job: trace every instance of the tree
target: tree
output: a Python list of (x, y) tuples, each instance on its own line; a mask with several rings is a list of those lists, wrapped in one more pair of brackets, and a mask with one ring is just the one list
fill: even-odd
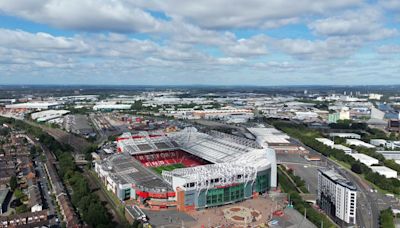
[(28, 212), (28, 208), (25, 204), (21, 204), (23, 205), (17, 207), (16, 210), (16, 211), (18, 214)]
[(379, 221), (380, 223), (380, 227), (383, 228), (393, 228), (395, 227), (394, 222), (392, 209), (390, 208), (383, 210), (380, 213)]
[(360, 164), (359, 163), (355, 163), (351, 166), (351, 170), (356, 173), (359, 174), (363, 173), (362, 172), (362, 169)]
[(16, 190), (14, 189), (16, 189), (18, 185), (16, 176), (12, 176), (10, 179), (10, 184), (9, 182), (11, 190), (14, 191)]

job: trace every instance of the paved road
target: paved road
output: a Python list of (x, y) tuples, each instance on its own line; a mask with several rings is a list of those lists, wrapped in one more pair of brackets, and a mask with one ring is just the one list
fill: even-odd
[[(309, 150), (311, 155), (321, 155), (321, 162), (326, 164), (327, 167), (336, 168), (334, 169), (339, 170), (342, 174), (356, 185), (359, 191), (357, 199), (357, 211), (356, 219), (358, 227), (368, 228), (372, 228), (379, 227), (379, 209), (376, 204), (374, 199), (371, 196), (371, 189), (367, 183), (360, 178), (355, 174), (348, 170), (344, 169), (339, 165), (328, 159), (320, 153), (305, 145), (298, 140), (292, 138), (292, 142), (304, 147)], [(305, 176), (306, 183), (311, 183), (310, 185), (315, 182), (315, 178), (308, 178)], [(317, 173), (314, 175), (317, 176)]]
[(50, 193), (49, 186), (49, 182), (47, 178), (48, 178), (45, 172), (44, 167), (42, 163), (39, 158), (35, 158), (35, 162), (37, 165), (36, 169), (37, 171), (38, 177), (37, 175), (40, 185), (40, 190), (41, 190), (44, 201), (45, 208), (48, 208), (49, 210), (49, 215), (52, 217), (56, 216), (56, 211), (54, 203), (49, 193)]
[[(46, 173), (43, 162), (41, 160), (40, 156), (38, 156), (34, 158), (34, 161), (36, 165), (36, 169), (38, 177), (38, 182), (40, 185), (40, 190), (42, 194), (44, 202), (43, 201), (45, 208), (49, 209), (49, 225), (56, 225), (58, 224), (56, 220), (59, 220), (56, 209), (55, 201), (53, 201), (50, 194), (51, 194), (50, 187), (50, 182), (49, 178), (46, 174)], [(39, 146), (43, 152), (43, 154), (45, 154), (44, 152), (46, 148), (39, 142), (34, 139), (32, 140), (36, 143), (34, 144)]]

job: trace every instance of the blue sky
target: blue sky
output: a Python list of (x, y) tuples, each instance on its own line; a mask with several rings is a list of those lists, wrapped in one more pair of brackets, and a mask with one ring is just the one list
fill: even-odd
[(239, 1), (223, 0), (217, 1), (147, 0), (1, 0), (0, 5), (0, 84), (64, 84), (175, 85), (198, 84), (233, 85), (343, 85), (400, 84), (400, 0), (380, 0), (374, 1), (352, 0), (319, 1), (311, 0), (253, 0)]

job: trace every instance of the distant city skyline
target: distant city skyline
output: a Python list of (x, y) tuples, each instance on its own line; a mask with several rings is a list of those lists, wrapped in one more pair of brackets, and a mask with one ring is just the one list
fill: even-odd
[(0, 84), (130, 85), (254, 85), (261, 86), (284, 85), (381, 85), (400, 84), (400, 0), (347, 0), (325, 1), (301, 0), (297, 1), (283, 0), (254, 0), (233, 2), (226, 0), (216, 2), (207, 0), (194, 2), (173, 0), (134, 1), (110, 0), (45, 0), (41, 1), (23, 0), (1, 0), (0, 5)]

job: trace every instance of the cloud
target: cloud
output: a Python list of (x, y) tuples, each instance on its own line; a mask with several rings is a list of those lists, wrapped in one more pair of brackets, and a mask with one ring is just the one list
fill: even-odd
[(163, 0), (148, 1), (138, 0), (133, 1), (115, 0), (2, 0), (0, 4), (0, 10), (7, 14), (17, 16), (40, 23), (49, 24), (57, 27), (77, 30), (92, 31), (137, 32), (152, 32), (161, 30), (167, 22), (153, 16), (148, 10), (153, 10), (165, 13), (172, 18), (178, 18), (201, 27), (210, 29), (221, 28), (270, 28), (298, 22), (299, 18), (311, 14), (323, 14), (329, 11), (354, 6), (360, 4), (361, 0), (345, 0), (327, 1), (299, 0), (294, 2), (290, 0), (259, 0), (239, 1), (234, 4), (229, 0), (213, 1), (209, 0), (197, 1)]
[(377, 48), (377, 52), (381, 54), (400, 54), (400, 45), (383, 45)]
[(284, 52), (297, 58), (302, 59), (306, 59), (323, 60), (335, 58), (343, 58), (348, 57), (358, 48), (362, 46), (361, 40), (357, 39), (349, 38), (345, 39), (337, 37), (333, 37), (325, 40), (317, 40), (313, 41), (304, 39), (287, 39), (279, 40), (275, 41), (276, 45)]
[(383, 23), (384, 19), (381, 10), (374, 8), (368, 7), (358, 10), (350, 11), (334, 16), (317, 20), (309, 24), (309, 28), (316, 34), (322, 36), (362, 36), (366, 40), (375, 40), (382, 39), (390, 37), (397, 35), (398, 31), (395, 29), (391, 29), (385, 28)]
[(260, 0), (238, 1), (234, 3), (229, 0), (211, 1), (213, 0), (194, 1), (166, 0), (158, 0), (156, 1), (142, 3), (144, 7), (162, 11), (173, 17), (177, 16), (182, 17), (204, 28), (245, 28), (275, 27), (295, 22), (297, 22), (297, 18), (303, 16), (311, 14), (322, 14), (328, 11), (356, 5), (362, 2), (359, 0), (347, 0), (325, 1), (303, 0), (292, 1), (290, 0)]
[(400, 11), (400, 1), (396, 0), (379, 0), (378, 3), (386, 9), (392, 11)]
[(70, 0), (66, 1), (62, 0), (2, 0), (0, 3), (0, 10), (7, 14), (18, 16), (29, 20), (50, 25), (61, 28), (89, 31), (103, 31), (126, 32), (150, 32), (158, 30), (162, 24), (149, 13), (137, 7), (127, 5), (125, 1), (105, 0)]
[(241, 56), (243, 57), (260, 56), (268, 54), (267, 47), (268, 38), (264, 35), (259, 35), (246, 39), (240, 39), (232, 44), (230, 44), (222, 46), (223, 51), (227, 54), (233, 56)]
[(0, 28), (0, 46), (16, 49), (21, 49), (34, 51), (41, 52), (66, 52), (77, 53), (87, 51), (88, 47), (86, 43), (79, 39), (73, 38), (59, 37), (53, 36), (47, 33), (30, 33), (23, 31), (19, 30), (15, 30), (3, 29)]

